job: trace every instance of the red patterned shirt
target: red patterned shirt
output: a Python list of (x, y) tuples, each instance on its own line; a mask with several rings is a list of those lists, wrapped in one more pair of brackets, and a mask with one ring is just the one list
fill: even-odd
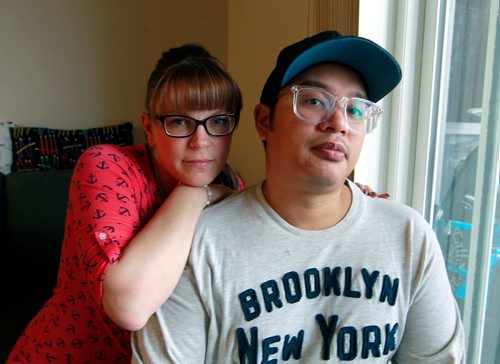
[(153, 215), (162, 202), (145, 145), (122, 147), (111, 145), (99, 145), (88, 149), (83, 153), (74, 170), (69, 194), (64, 241), (62, 246), (57, 285), (52, 296), (29, 324), (11, 352), (8, 363), (91, 363), (130, 362), (130, 333), (113, 323), (102, 308), (103, 277), (110, 264), (120, 257), (129, 242)]

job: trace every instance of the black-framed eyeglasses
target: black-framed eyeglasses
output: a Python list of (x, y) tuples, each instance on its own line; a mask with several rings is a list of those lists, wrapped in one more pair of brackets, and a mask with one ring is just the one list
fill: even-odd
[(212, 136), (223, 136), (230, 135), (234, 130), (237, 124), (239, 118), (238, 114), (228, 113), (230, 114), (222, 114), (214, 115), (202, 120), (200, 120), (184, 115), (173, 114), (159, 115), (155, 117), (162, 122), (163, 128), (166, 135), (175, 138), (184, 138), (193, 135), (196, 129), (199, 125), (203, 126), (208, 134)]
[(383, 112), (381, 107), (370, 101), (362, 98), (354, 97), (337, 96), (322, 88), (307, 86), (300, 86), (294, 85), (289, 89), (293, 94), (293, 109), (296, 116), (309, 123), (318, 124), (325, 120), (329, 119), (335, 111), (337, 106), (341, 107), (345, 120), (350, 130), (356, 133), (367, 134), (374, 130), (378, 123)]

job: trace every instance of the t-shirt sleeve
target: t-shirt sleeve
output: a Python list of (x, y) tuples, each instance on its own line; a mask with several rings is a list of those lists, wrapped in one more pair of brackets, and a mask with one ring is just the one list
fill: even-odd
[(420, 260), (415, 281), (415, 292), (409, 309), (401, 343), (393, 359), (393, 363), (465, 363), (464, 334), (458, 306), (453, 296), (447, 276), (444, 260), (436, 236), (429, 226), (425, 235), (423, 244), (424, 248)]
[(129, 241), (136, 235), (141, 226), (141, 214), (139, 201), (142, 196), (143, 182), (144, 178), (140, 174), (140, 170), (134, 167), (130, 157), (121, 153), (117, 147), (104, 145), (88, 148), (83, 154), (76, 165), (73, 175), (69, 197), (67, 221), (65, 241), (69, 244), (75, 244), (75, 255), (71, 258), (80, 268), (79, 274), (85, 286), (91, 290), (91, 295), (100, 303), (102, 299), (102, 286), (104, 274), (111, 263), (119, 259)]

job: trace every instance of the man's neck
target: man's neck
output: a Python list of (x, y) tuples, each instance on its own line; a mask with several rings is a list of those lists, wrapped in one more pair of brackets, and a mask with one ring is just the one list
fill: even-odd
[(263, 186), (263, 194), (269, 204), (282, 218), (295, 227), (306, 230), (319, 230), (328, 228), (333, 226), (342, 220), (349, 210), (352, 200), (352, 193), (349, 187), (345, 183), (337, 187), (333, 187), (329, 190), (322, 193), (297, 190), (288, 184), (283, 184), (279, 185), (267, 180)]

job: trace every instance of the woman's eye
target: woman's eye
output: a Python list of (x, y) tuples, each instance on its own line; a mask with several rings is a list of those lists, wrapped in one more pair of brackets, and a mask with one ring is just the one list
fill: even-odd
[(220, 126), (221, 125), (225, 125), (229, 122), (229, 118), (226, 116), (221, 116), (214, 119), (213, 118), (213, 123)]
[(168, 125), (174, 127), (179, 126), (183, 126), (187, 124), (187, 120), (186, 119), (178, 118), (174, 118), (176, 119), (171, 119), (168, 121)]

